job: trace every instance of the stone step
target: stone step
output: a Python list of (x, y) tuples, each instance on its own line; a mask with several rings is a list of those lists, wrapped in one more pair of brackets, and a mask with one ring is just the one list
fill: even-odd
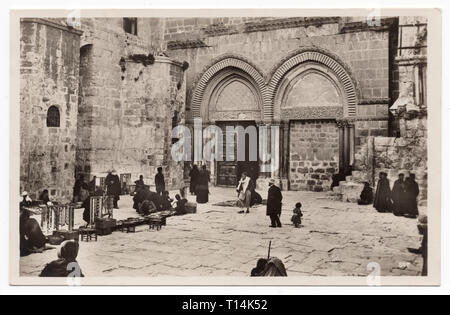
[(340, 187), (340, 191), (342, 195), (342, 201), (355, 203), (357, 202), (364, 187), (364, 184), (355, 182), (341, 182), (339, 186)]

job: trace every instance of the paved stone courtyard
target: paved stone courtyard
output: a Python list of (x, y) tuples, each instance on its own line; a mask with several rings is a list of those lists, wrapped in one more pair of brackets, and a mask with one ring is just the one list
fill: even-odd
[[(283, 228), (275, 229), (269, 228), (269, 220), (265, 213), (265, 206), (253, 207), (250, 214), (238, 214), (239, 208), (212, 206), (217, 202), (235, 199), (234, 189), (213, 188), (209, 204), (199, 205), (197, 214), (169, 218), (161, 231), (149, 230), (147, 226), (140, 226), (135, 234), (115, 232), (111, 235), (100, 237), (98, 242), (82, 243), (78, 260), (85, 275), (98, 277), (137, 276), (248, 276), (257, 259), (267, 255), (268, 243), (272, 240), (272, 255), (283, 260), (289, 276), (368, 276), (367, 265), (371, 262), (380, 263), (382, 276), (419, 276), (422, 266), (422, 257), (408, 252), (407, 247), (418, 248), (420, 241), (415, 220), (395, 217), (391, 214), (379, 214), (371, 207), (331, 200), (325, 193), (301, 192), (284, 192), (284, 202), (282, 218)], [(20, 259), (21, 276), (38, 276), (45, 264), (56, 258), (56, 250), (51, 250)], [(119, 201), (120, 210), (115, 211), (115, 217), (121, 219), (137, 215), (132, 208), (131, 197), (125, 196)], [(302, 201), (304, 213), (303, 227), (296, 230), (290, 221), (293, 205), (298, 201)], [(81, 208), (77, 214), (77, 222), (81, 223)]]

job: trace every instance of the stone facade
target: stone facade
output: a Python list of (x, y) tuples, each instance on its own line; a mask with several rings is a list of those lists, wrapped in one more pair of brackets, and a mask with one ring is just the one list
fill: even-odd
[[(84, 31), (83, 39), (85, 46), (81, 47), (82, 60), (80, 77), (81, 77), (78, 130), (77, 173), (100, 176), (106, 176), (107, 170), (114, 169), (120, 174), (129, 174), (135, 181), (142, 173), (146, 182), (152, 185), (157, 166), (162, 166), (168, 187), (179, 187), (182, 183), (179, 176), (183, 166), (173, 162), (170, 155), (172, 142), (171, 131), (174, 118), (177, 124), (183, 123), (185, 89), (184, 72), (180, 63), (174, 62), (164, 56), (154, 56), (154, 60), (149, 57), (148, 62), (144, 59), (152, 53), (151, 46), (140, 37), (125, 33), (122, 28), (121, 19), (81, 19)], [(83, 60), (87, 61), (84, 65)]]
[[(72, 189), (75, 179), (74, 173), (77, 129), (79, 53), (80, 37), (81, 33), (54, 22), (30, 19), (23, 19), (20, 24), (21, 35), (20, 40), (20, 146), (20, 189), (28, 191), (33, 198), (38, 198), (41, 191), (48, 188), (51, 198), (61, 200), (70, 200), (72, 196)], [(53, 126), (60, 127), (47, 127), (47, 116), (51, 107), (60, 117), (54, 116)]]
[[(183, 164), (172, 160), (170, 152), (173, 141), (171, 131), (174, 125), (184, 124), (186, 84), (183, 65), (157, 52), (158, 48), (153, 46), (144, 38), (126, 33), (123, 28), (122, 19), (81, 19), (81, 30), (67, 26), (64, 19), (26, 19), (21, 21), (21, 190), (28, 190), (34, 199), (44, 189), (49, 189), (52, 200), (65, 202), (72, 199), (72, 189), (77, 175), (84, 174), (87, 181), (94, 176), (105, 177), (107, 171), (114, 168), (129, 184), (142, 174), (148, 184), (152, 184), (158, 165), (163, 167), (168, 188), (178, 188), (184, 185), (182, 176)], [(47, 112), (51, 106), (58, 108), (61, 123), (52, 127), (46, 126)], [(151, 24), (140, 23), (141, 34)]]
[[(128, 182), (143, 174), (147, 183), (152, 183), (157, 166), (163, 166), (169, 188), (177, 188), (183, 184), (183, 165), (172, 160), (170, 152), (173, 141), (170, 133), (173, 125), (184, 124), (192, 128), (194, 118), (201, 118), (205, 127), (210, 124), (223, 125), (227, 123), (265, 127), (280, 126), (279, 138), (268, 139), (266, 145), (279, 144), (280, 167), (268, 172), (261, 172), (259, 184), (264, 184), (268, 177), (276, 177), (283, 189), (321, 191), (330, 189), (331, 177), (338, 172), (345, 173), (358, 190), (363, 180), (374, 184), (376, 173), (383, 169), (395, 175), (400, 169), (414, 171), (420, 177), (422, 189), (426, 187), (426, 160), (413, 158), (426, 144), (426, 21), (416, 17), (383, 18), (378, 25), (369, 25), (364, 17), (292, 17), (280, 18), (213, 17), (207, 18), (140, 18), (136, 20), (137, 35), (126, 33), (121, 18), (82, 18), (80, 31), (65, 27), (63, 23), (53, 23), (54, 30), (45, 50), (40, 50), (43, 23), (22, 23), (22, 82), (28, 81), (22, 91), (22, 119), (31, 131), (23, 131), (22, 166), (29, 171), (26, 160), (33, 156), (34, 132), (38, 132), (41, 141), (52, 147), (44, 152), (60, 151), (64, 158), (44, 158), (32, 167), (55, 163), (45, 176), (26, 177), (25, 171), (21, 172), (23, 187), (30, 190), (42, 189), (42, 185), (26, 186), (36, 180), (64, 170), (55, 185), (64, 192), (55, 195), (68, 195), (75, 174), (103, 177), (112, 168), (127, 176)], [(41, 89), (40, 81), (50, 81), (54, 90), (63, 91), (54, 100), (44, 96), (39, 110), (46, 111), (48, 106), (64, 104), (70, 109), (60, 108), (68, 117), (59, 129), (41, 127), (43, 114), (35, 115), (30, 104), (35, 103), (27, 93), (34, 89)], [(214, 163), (207, 163), (215, 185), (219, 167)], [(34, 68), (43, 79), (29, 75)], [(55, 75), (62, 65), (65, 70), (63, 75)], [(36, 57), (26, 51), (35, 49)], [(67, 160), (62, 168), (57, 164)], [(43, 57), (54, 53), (51, 59)]]
[(303, 122), (296, 121), (291, 124), (290, 132), (291, 136), (290, 149), (290, 167), (289, 180), (290, 184), (289, 188), (292, 190), (299, 190), (322, 191), (331, 185), (332, 176), (339, 171), (339, 160), (338, 129), (334, 121), (321, 121), (315, 122), (311, 121)]

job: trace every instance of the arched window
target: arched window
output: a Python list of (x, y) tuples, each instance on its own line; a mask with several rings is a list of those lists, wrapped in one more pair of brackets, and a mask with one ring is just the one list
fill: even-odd
[(48, 109), (47, 116), (47, 127), (60, 127), (60, 114), (59, 110), (56, 106), (52, 106)]

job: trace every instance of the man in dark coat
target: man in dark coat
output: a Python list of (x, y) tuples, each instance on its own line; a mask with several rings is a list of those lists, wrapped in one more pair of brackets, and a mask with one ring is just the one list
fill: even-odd
[(163, 171), (162, 167), (158, 167), (157, 172), (157, 173), (155, 176), (155, 181), (156, 191), (158, 195), (162, 195), (165, 190), (165, 181), (164, 176), (162, 172)]
[(135, 181), (135, 191), (137, 191), (142, 188), (144, 188), (145, 184), (144, 182), (143, 175), (140, 175), (138, 180)]
[(403, 216), (406, 212), (407, 204), (407, 200), (406, 183), (404, 179), (404, 174), (400, 173), (398, 176), (398, 178), (394, 183), (394, 185), (392, 191), (393, 211), (394, 215), (399, 216)]
[(390, 212), (392, 208), (391, 197), (391, 191), (389, 181), (387, 177), (387, 174), (383, 172), (380, 172), (376, 191), (373, 206), (377, 211), (382, 213), (386, 212)]
[(415, 174), (410, 174), (410, 175), (406, 180), (406, 198), (405, 211), (404, 215), (411, 218), (415, 218), (419, 215), (417, 203), (417, 198), (420, 192), (419, 187), (416, 181), (415, 180)]
[(267, 216), (269, 216), (271, 220), (271, 227), (275, 228), (276, 227), (282, 227), (280, 220), (281, 211), (282, 205), (282, 201), (283, 197), (280, 188), (275, 185), (275, 180), (271, 179), (269, 182), (269, 186), (267, 202)]
[(113, 196), (114, 198), (114, 208), (118, 210), (118, 200), (120, 200), (121, 187), (120, 182), (119, 176), (117, 174), (115, 170), (111, 170), (113, 171), (109, 172), (105, 179), (105, 181), (107, 188), (107, 195), (109, 196)]
[(196, 188), (198, 182), (199, 172), (197, 165), (194, 164), (189, 174), (190, 180), (190, 192), (193, 196), (195, 194)]

